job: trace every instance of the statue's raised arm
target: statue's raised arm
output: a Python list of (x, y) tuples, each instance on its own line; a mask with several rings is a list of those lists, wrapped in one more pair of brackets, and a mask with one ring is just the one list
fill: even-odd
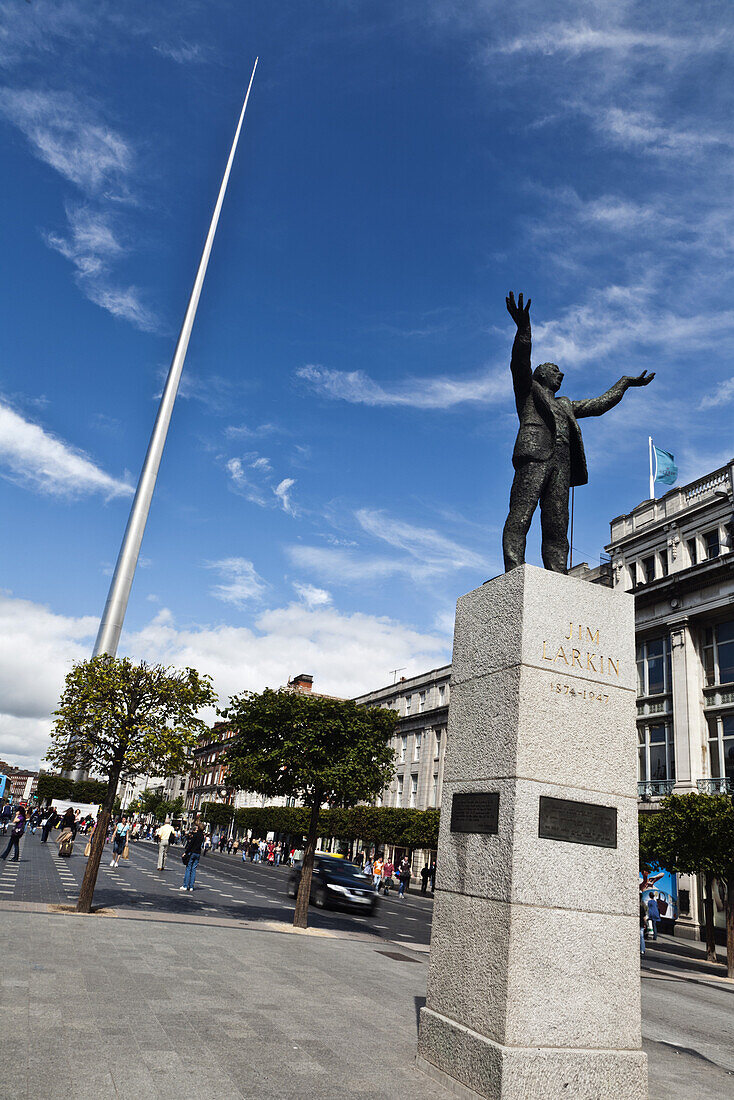
[(639, 376), (624, 376), (607, 391), (598, 397), (576, 400), (572, 401), (574, 414), (577, 418), (602, 415), (618, 404), (628, 388), (647, 386), (655, 378), (655, 371), (649, 374), (644, 370)]

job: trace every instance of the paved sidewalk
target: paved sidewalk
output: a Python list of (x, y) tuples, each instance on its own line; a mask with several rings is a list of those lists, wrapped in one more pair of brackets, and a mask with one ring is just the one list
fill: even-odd
[(189, 923), (23, 912), (6, 908), (1, 917), (0, 1007), (3, 1029), (0, 1064), (3, 1095), (14, 1098), (43, 1096), (45, 1100), (129, 1100), (202, 1098), (264, 1100), (355, 1098), (377, 1100), (393, 1093), (405, 1100), (440, 1100), (449, 1094), (413, 1068), (418, 1010), (423, 1001), (428, 958), (373, 939), (280, 933)]

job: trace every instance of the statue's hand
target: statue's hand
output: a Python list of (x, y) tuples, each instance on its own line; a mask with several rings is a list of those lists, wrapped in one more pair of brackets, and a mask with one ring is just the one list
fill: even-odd
[(523, 293), (519, 292), (517, 304), (515, 301), (514, 294), (510, 291), (506, 301), (508, 311), (519, 329), (530, 327), (529, 309), (532, 299), (528, 299), (527, 303), (523, 306)]
[(639, 387), (648, 385), (655, 378), (655, 372), (648, 375), (647, 371), (643, 371), (639, 376), (625, 376), (624, 380), (628, 387)]

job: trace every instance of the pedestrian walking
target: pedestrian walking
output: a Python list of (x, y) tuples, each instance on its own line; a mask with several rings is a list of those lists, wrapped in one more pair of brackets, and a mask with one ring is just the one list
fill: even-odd
[(7, 802), (2, 808), (0, 812), (0, 823), (2, 826), (2, 831), (3, 835), (7, 835), (7, 829), (13, 817), (13, 811), (10, 802)]
[(116, 826), (112, 836), (113, 854), (110, 864), (111, 867), (117, 867), (126, 847), (131, 826), (128, 822), (127, 816), (123, 815), (121, 819)]
[(426, 895), (430, 874), (430, 869), (428, 864), (425, 864), (420, 873), (421, 877), (421, 893)]
[(395, 869), (391, 859), (388, 858), (383, 864), (382, 877), (382, 891), (384, 896), (388, 896), (392, 881)]
[(205, 838), (204, 832), (201, 824), (197, 823), (195, 830), (188, 836), (182, 859), (186, 866), (186, 870), (183, 884), (179, 889), (183, 891), (193, 891), (197, 867), (202, 854)]
[(433, 861), (430, 866), (429, 877), (430, 891), (433, 893), (435, 889), (436, 863), (437, 862)]
[(43, 823), (41, 841), (43, 843), (47, 843), (49, 834), (52, 828), (59, 824), (60, 818), (55, 809), (51, 807)]
[(647, 920), (647, 911), (644, 901), (640, 897), (640, 912), (639, 916), (640, 922), (640, 952), (641, 956), (645, 956), (645, 931)]
[(655, 893), (653, 890), (648, 897), (647, 908), (648, 919), (652, 926), (652, 938), (654, 942), (658, 937), (658, 926), (660, 919), (660, 915)]
[(12, 858), (12, 861), (19, 861), (19, 848), (20, 840), (25, 831), (26, 825), (25, 808), (20, 805), (12, 821), (9, 841), (5, 850), (0, 857), (5, 861), (12, 847), (15, 853)]
[(397, 877), (399, 882), (399, 887), (398, 896), (399, 900), (404, 900), (405, 892), (409, 884), (411, 876), (411, 871), (410, 864), (406, 856), (404, 857), (400, 864)]
[(165, 868), (166, 858), (169, 846), (174, 829), (170, 821), (167, 817), (165, 823), (161, 825), (156, 834), (158, 841), (158, 864), (157, 869), (162, 872)]
[(375, 860), (373, 866), (373, 882), (377, 890), (379, 890), (381, 884), (384, 861), (379, 855)]

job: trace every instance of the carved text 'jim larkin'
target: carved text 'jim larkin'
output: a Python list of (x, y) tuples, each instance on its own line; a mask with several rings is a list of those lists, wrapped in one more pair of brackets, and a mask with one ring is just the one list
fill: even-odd
[(530, 300), (523, 306), (523, 293), (519, 294), (517, 304), (511, 291), (506, 301), (508, 310), (517, 326), (512, 352), (511, 367), (516, 405), (520, 423), (512, 459), (515, 471), (510, 498), (509, 514), (503, 532), (503, 547), (505, 571), (524, 564), (526, 540), (535, 509), (540, 503), (543, 565), (549, 570), (567, 574), (569, 549), (568, 536), (570, 487), (587, 483), (588, 476), (581, 432), (577, 420), (583, 417), (602, 415), (619, 403), (628, 388), (648, 385), (655, 376), (644, 371), (637, 377), (624, 376), (604, 394), (595, 398), (572, 400), (565, 396), (556, 397), (564, 376), (556, 364), (544, 363), (531, 370), (531, 349)]
[(619, 656), (613, 657), (601, 652), (600, 631), (581, 624), (569, 623), (569, 633), (556, 643), (543, 639), (542, 644), (542, 660), (572, 672), (577, 670), (584, 673), (589, 673), (618, 679), (620, 663)]

